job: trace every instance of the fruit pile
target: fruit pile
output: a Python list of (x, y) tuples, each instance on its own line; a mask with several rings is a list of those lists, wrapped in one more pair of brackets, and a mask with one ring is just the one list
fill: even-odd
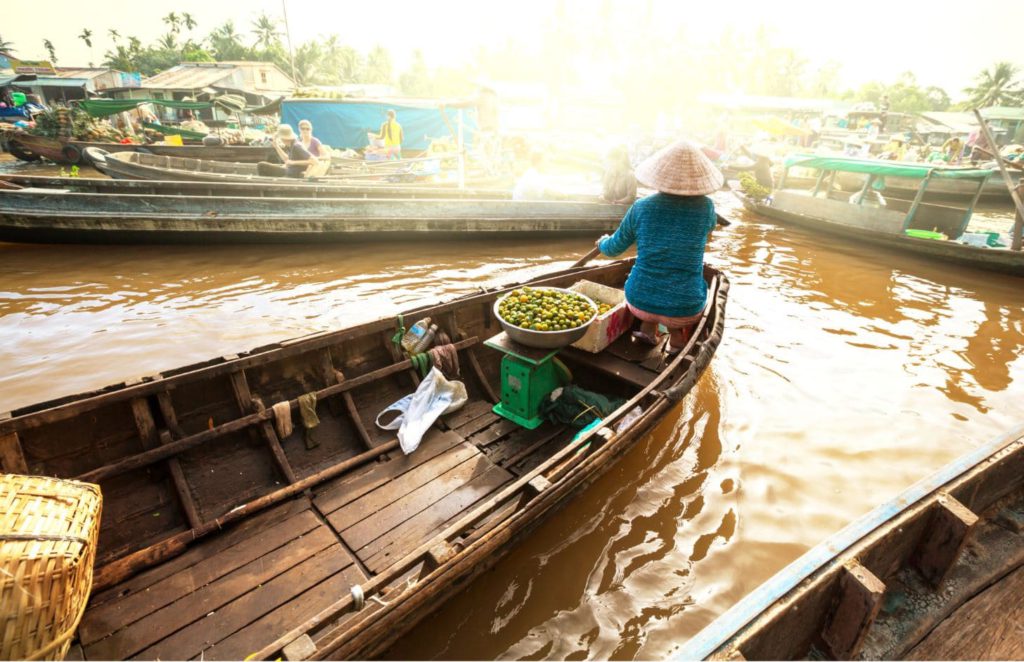
[(499, 316), (507, 323), (520, 328), (536, 331), (561, 331), (580, 327), (590, 321), (595, 315), (594, 306), (585, 298), (572, 292), (524, 287), (514, 290), (501, 301), (498, 308)]
[(614, 306), (611, 304), (606, 303), (595, 300), (598, 306), (598, 313), (597, 311), (598, 316), (604, 315), (606, 313), (611, 310)]

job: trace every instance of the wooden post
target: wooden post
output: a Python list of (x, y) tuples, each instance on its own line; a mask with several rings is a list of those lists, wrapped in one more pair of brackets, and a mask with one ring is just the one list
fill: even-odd
[(782, 190), (785, 186), (786, 181), (788, 176), (789, 167), (784, 168), (778, 184), (776, 190)]
[(861, 650), (864, 640), (880, 609), (885, 588), (885, 584), (866, 568), (854, 560), (845, 566), (839, 580), (838, 596), (821, 637), (829, 647), (834, 658), (838, 660), (847, 660), (855, 658)]
[[(1012, 250), (1018, 251), (1022, 250), (1022, 235), (1024, 235), (1024, 214), (1018, 206), (1016, 213), (1012, 234)], [(1019, 182), (1017, 192), (1019, 197), (1024, 197), (1024, 177)]]
[(0, 434), (0, 470), (7, 473), (28, 474), (28, 469), (26, 461), (24, 457), (17, 432), (9, 432), (11, 433)]
[(812, 197), (816, 197), (826, 176), (826, 170), (820, 170), (814, 188), (812, 192)]
[(459, 107), (457, 118), (458, 137), (457, 139), (458, 143), (457, 147), (458, 153), (458, 185), (459, 189), (465, 189), (465, 174), (464, 151), (463, 109)]
[[(902, 227), (903, 231), (908, 229), (923, 199), (926, 190), (931, 178), (933, 170), (929, 170), (928, 174), (922, 181), (917, 192), (910, 208), (909, 208)], [(862, 195), (861, 202), (863, 201), (863, 193)]]
[(959, 230), (961, 235), (966, 231), (973, 213), (973, 211), (981, 195), (987, 180), (986, 178), (979, 181), (978, 188), (969, 205), (966, 209), (964, 219)]
[(1018, 221), (1015, 221), (1012, 243), (1012, 250), (1021, 252), (1022, 248), (1021, 223), (1019, 219), (1024, 218), (1024, 204), (1022, 204), (1021, 198), (1014, 186), (1001, 157), (998, 153), (998, 148), (985, 120), (981, 115), (978, 109), (974, 109), (974, 113), (978, 120), (981, 128), (988, 143), (991, 147), (994, 153), (993, 155), (1016, 208)]
[(914, 564), (926, 580), (934, 586), (939, 586), (952, 568), (959, 556), (970, 532), (980, 518), (952, 496), (948, 494), (942, 494), (934, 502), (930, 523), (912, 556)]
[(863, 201), (873, 182), (875, 178), (875, 174), (869, 174), (861, 190), (858, 202), (858, 206), (863, 206)]

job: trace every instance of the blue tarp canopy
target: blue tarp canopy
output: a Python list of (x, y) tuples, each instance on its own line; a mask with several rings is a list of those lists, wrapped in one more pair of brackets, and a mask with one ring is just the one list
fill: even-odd
[(444, 105), (444, 111), (451, 125), (451, 130), (442, 117), (442, 102), (404, 103), (400, 100), (372, 99), (293, 99), (283, 101), (281, 107), (281, 122), (290, 125), (297, 133), (299, 120), (307, 119), (313, 124), (313, 135), (325, 144), (335, 148), (361, 149), (368, 145), (367, 132), (377, 132), (386, 118), (387, 109), (395, 109), (397, 122), (402, 125), (404, 138), (401, 148), (411, 150), (427, 150), (430, 138), (450, 137), (457, 128), (459, 108), (463, 109), (463, 134), (465, 143), (470, 146), (477, 124), (476, 108), (466, 104)]

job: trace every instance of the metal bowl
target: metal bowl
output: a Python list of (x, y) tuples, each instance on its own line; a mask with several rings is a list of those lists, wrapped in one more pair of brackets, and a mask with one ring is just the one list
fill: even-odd
[(583, 294), (564, 288), (542, 286), (531, 289), (557, 291), (575, 294), (588, 302), (595, 314), (587, 322), (576, 328), (558, 331), (538, 331), (526, 329), (509, 324), (499, 314), (499, 306), (511, 293), (507, 294), (495, 301), (492, 311), (505, 332), (513, 341), (529, 347), (543, 349), (553, 349), (567, 346), (575, 342), (584, 336), (591, 323), (596, 319), (597, 306), (593, 300)]

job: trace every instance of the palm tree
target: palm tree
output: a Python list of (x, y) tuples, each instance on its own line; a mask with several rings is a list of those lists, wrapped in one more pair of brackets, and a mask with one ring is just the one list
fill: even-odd
[(263, 12), (252, 24), (254, 29), (253, 32), (256, 36), (256, 40), (254, 46), (265, 50), (269, 50), (280, 43), (280, 33), (278, 30), (276, 21)]
[(173, 51), (178, 50), (178, 46), (174, 32), (171, 32), (164, 35), (157, 40), (158, 47), (165, 50)]
[(239, 60), (248, 59), (247, 49), (242, 42), (241, 35), (237, 33), (233, 21), (227, 20), (226, 22), (212, 31), (207, 40), (217, 60), (223, 61), (228, 60)]
[(55, 65), (57, 64), (57, 58), (55, 53), (55, 49), (53, 43), (48, 39), (43, 39), (43, 43), (44, 47), (47, 51), (49, 56), (50, 62)]
[(197, 24), (193, 17), (190, 13), (182, 12), (181, 19), (185, 26), (188, 31), (193, 30)]
[(1017, 77), (1019, 72), (1018, 68), (1009, 62), (998, 62), (990, 69), (983, 70), (974, 78), (976, 85), (963, 90), (970, 96), (965, 105), (969, 107), (986, 107), (998, 105), (1009, 105), (1019, 101), (1022, 95), (1021, 82)]
[(5, 41), (0, 35), (0, 51), (7, 52), (14, 52), (14, 42)]
[(161, 20), (166, 23), (170, 29), (172, 33), (177, 34), (180, 30), (180, 21), (181, 21), (175, 12), (171, 11)]
[(119, 32), (115, 29), (109, 29), (108, 31), (108, 35), (109, 35), (112, 41), (116, 42), (119, 40), (120, 36)]
[(82, 33), (77, 37), (85, 43), (87, 47), (92, 48), (92, 43), (91, 39), (93, 32), (87, 28), (83, 28)]

